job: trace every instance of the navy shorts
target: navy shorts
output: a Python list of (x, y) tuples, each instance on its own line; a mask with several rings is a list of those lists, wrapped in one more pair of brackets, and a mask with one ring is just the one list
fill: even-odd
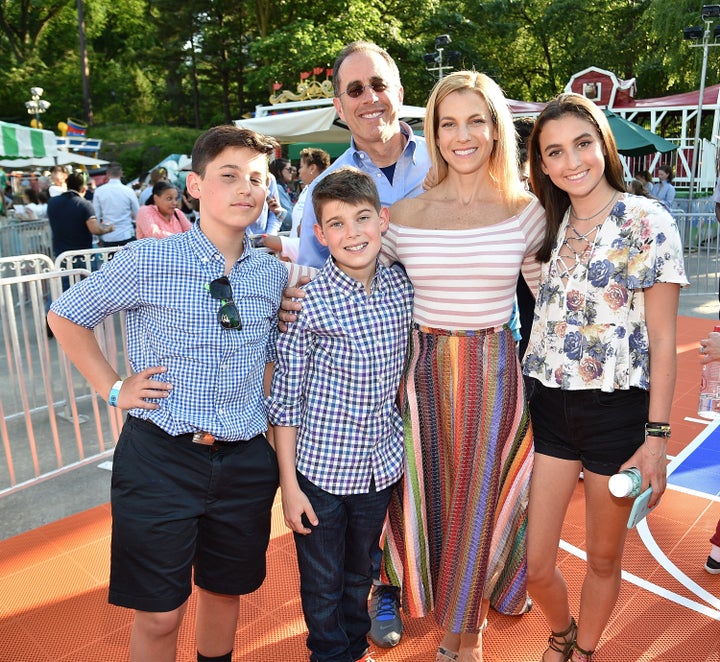
[(583, 467), (594, 473), (608, 476), (614, 474), (644, 442), (645, 425), (648, 421), (649, 393), (643, 389), (633, 388), (608, 393), (598, 390), (580, 390), (570, 391), (546, 387), (536, 380), (531, 379), (528, 393), (534, 440), (535, 452), (562, 459), (581, 461)]
[(114, 453), (111, 496), (112, 518), (111, 568), (109, 600), (111, 604), (149, 612), (166, 612), (180, 607), (191, 594), (193, 569), (195, 584), (209, 591), (230, 595), (250, 593), (262, 585), (266, 572), (266, 551), (269, 542), (271, 511), (279, 480), (276, 454), (263, 435), (231, 445), (209, 446), (193, 443), (190, 435), (171, 436), (151, 422), (128, 416)]

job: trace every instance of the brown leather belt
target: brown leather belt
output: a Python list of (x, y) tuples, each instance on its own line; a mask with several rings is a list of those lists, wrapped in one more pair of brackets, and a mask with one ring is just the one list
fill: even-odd
[(133, 418), (137, 423), (170, 440), (186, 442), (192, 441), (193, 443), (208, 446), (218, 447), (223, 446), (232, 446), (247, 442), (243, 440), (230, 441), (217, 438), (208, 432), (201, 431), (194, 433), (186, 433), (175, 436), (171, 435), (148, 419), (141, 419), (128, 415), (129, 418)]
[(233, 445), (241, 443), (243, 441), (229, 441), (218, 439), (209, 433), (207, 432), (197, 432), (192, 435), (192, 442), (198, 444), (209, 446), (220, 445)]

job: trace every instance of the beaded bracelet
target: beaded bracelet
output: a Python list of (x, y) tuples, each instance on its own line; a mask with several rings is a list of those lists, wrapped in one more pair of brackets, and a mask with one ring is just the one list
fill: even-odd
[(123, 380), (117, 380), (113, 385), (110, 391), (108, 399), (108, 404), (116, 408), (120, 390), (123, 384)]

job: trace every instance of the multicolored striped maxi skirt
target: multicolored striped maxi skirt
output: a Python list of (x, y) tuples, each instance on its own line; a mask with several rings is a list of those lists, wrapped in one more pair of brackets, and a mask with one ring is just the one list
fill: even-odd
[(510, 331), (504, 327), (478, 331), (452, 332), (415, 326), (411, 334), (408, 361), (402, 391), (406, 452), (404, 477), (391, 502), (386, 523), (383, 569), (384, 580), (402, 588), (403, 607), (411, 617), (421, 617), (433, 610), (438, 625), (451, 632), (479, 632), (481, 609), (484, 598), (501, 613), (516, 614), (523, 611), (526, 599), (526, 512), (533, 459), (532, 434), (516, 347)]

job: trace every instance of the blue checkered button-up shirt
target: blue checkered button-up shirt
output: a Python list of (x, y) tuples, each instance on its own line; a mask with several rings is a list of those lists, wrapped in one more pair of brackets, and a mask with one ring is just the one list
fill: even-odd
[(212, 298), (205, 285), (224, 274), (224, 258), (195, 223), (189, 231), (160, 240), (148, 239), (133, 242), (122, 249), (100, 270), (71, 288), (52, 305), (53, 312), (84, 327), (93, 328), (111, 314), (126, 309), (129, 360), (134, 373), (152, 366), (165, 366), (168, 371), (154, 378), (174, 384), (169, 398), (158, 400), (159, 410), (132, 409), (131, 415), (150, 420), (172, 435), (204, 430), (223, 440), (246, 440), (267, 430), (264, 406), (263, 374), (266, 362), (274, 361), (277, 336), (277, 312), (289, 272), (280, 261), (252, 248), (246, 239), (243, 253), (228, 275), (242, 323), (242, 330), (223, 329), (216, 319), (220, 301)]
[(297, 427), (297, 470), (324, 491), (341, 495), (368, 492), (373, 479), (378, 490), (393, 484), (402, 474), (403, 452), (403, 426), (396, 402), (396, 398), (405, 358), (412, 305), (412, 288), (405, 275), (379, 265), (368, 296), (363, 285), (341, 272), (330, 258), (316, 278), (304, 288), (306, 293), (298, 320), (278, 339), (277, 356), (271, 396), (266, 401), (270, 422), (275, 425)]

